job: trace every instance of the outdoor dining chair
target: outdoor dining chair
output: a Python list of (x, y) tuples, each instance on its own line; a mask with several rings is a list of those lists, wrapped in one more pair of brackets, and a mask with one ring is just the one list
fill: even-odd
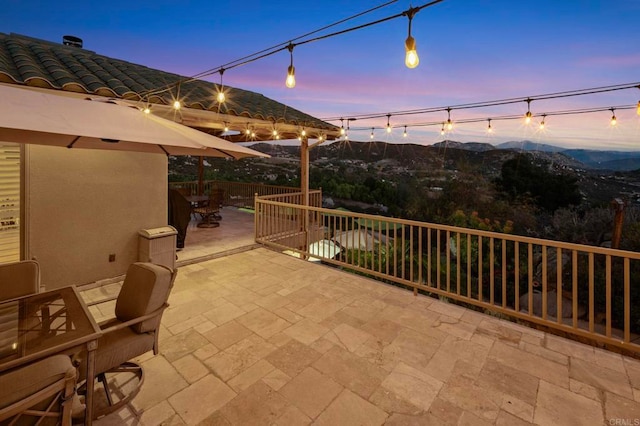
[[(117, 298), (115, 309), (115, 317), (99, 324), (103, 334), (99, 340), (95, 360), (95, 369), (97, 380), (103, 384), (107, 404), (99, 405), (98, 398), (94, 398), (98, 405), (94, 404), (94, 419), (117, 410), (132, 400), (137, 394), (144, 381), (144, 374), (142, 366), (130, 360), (152, 350), (155, 356), (158, 352), (158, 334), (162, 314), (168, 305), (167, 301), (177, 273), (164, 266), (148, 263), (137, 262), (128, 268), (123, 285)], [(80, 379), (86, 378), (86, 363), (80, 362)], [(113, 401), (114, 394), (120, 397), (118, 401)]]
[(0, 264), (0, 301), (9, 300), (15, 298), (37, 293), (39, 292), (40, 280), (40, 270), (38, 262), (34, 260), (23, 261)]
[(220, 213), (224, 200), (224, 190), (220, 189), (212, 189), (209, 198), (208, 205), (199, 207), (193, 209), (193, 213), (199, 214), (202, 218), (202, 222), (196, 226), (200, 227), (206, 227), (210, 228), (219, 226), (219, 221), (223, 219)]
[(71, 425), (73, 400), (74, 400), (77, 372), (69, 357), (65, 355), (55, 355), (19, 368), (14, 369), (0, 375), (0, 424), (25, 425)]

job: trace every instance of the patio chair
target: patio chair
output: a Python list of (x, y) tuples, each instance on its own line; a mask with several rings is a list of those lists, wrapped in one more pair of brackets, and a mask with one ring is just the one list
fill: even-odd
[[(177, 272), (160, 265), (139, 262), (130, 265), (115, 305), (115, 317), (99, 324), (104, 335), (99, 339), (95, 359), (95, 369), (97, 380), (103, 384), (105, 400), (102, 405), (96, 391), (94, 410), (94, 419), (115, 411), (129, 402), (137, 395), (144, 381), (144, 374), (141, 366), (130, 360), (152, 350), (155, 356), (158, 352), (158, 332), (163, 312), (168, 305), (167, 301)], [(80, 363), (80, 375), (82, 379), (86, 378), (86, 363)], [(114, 401), (113, 395), (119, 396), (119, 401)]]
[(194, 208), (193, 212), (200, 215), (203, 221), (196, 226), (200, 227), (205, 227), (210, 228), (219, 226), (219, 221), (223, 219), (220, 213), (224, 199), (224, 190), (220, 189), (212, 189), (209, 198), (208, 204), (205, 206)]
[(0, 424), (33, 425), (71, 425), (73, 399), (75, 391), (77, 372), (69, 357), (65, 355), (54, 355), (47, 358), (7, 372), (0, 375)]
[(34, 260), (27, 260), (23, 261), (0, 264), (0, 301), (3, 301), (32, 294), (38, 293), (40, 284), (40, 272), (38, 262)]

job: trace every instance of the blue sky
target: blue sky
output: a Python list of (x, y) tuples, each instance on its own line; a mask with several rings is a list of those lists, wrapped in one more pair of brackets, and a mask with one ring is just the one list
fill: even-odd
[[(447, 0), (416, 14), (412, 29), (420, 57), (420, 66), (412, 71), (404, 66), (404, 41), (407, 35), (407, 18), (401, 18), (340, 36), (297, 47), (294, 51), (297, 85), (293, 90), (283, 86), (289, 59), (287, 51), (224, 73), (224, 84), (253, 90), (321, 118), (435, 107), (618, 84), (640, 82), (639, 0), (595, 1), (579, 0), (525, 2), (509, 0), (480, 1)], [(185, 75), (193, 75), (298, 36), (379, 5), (385, 1), (307, 1), (303, 2), (265, 1), (163, 1), (59, 2), (3, 0), (2, 32), (21, 34), (57, 42), (67, 33), (83, 38), (85, 48), (105, 55)], [(548, 118), (546, 131), (540, 132), (537, 125), (526, 126), (519, 120), (491, 123), (496, 132), (487, 135), (485, 123), (457, 125), (447, 139), (495, 143), (524, 139), (576, 148), (640, 149), (640, 117), (632, 110), (616, 112), (618, 126), (609, 126), (610, 111), (585, 115)], [(368, 140), (371, 127), (376, 127), (376, 140), (430, 144), (442, 140), (438, 127), (410, 127), (414, 123), (446, 120), (446, 112), (420, 116), (392, 117), (393, 126), (408, 125), (408, 138), (402, 138), (402, 128), (397, 128), (389, 135), (382, 131), (387, 118), (353, 123), (368, 130), (351, 132), (351, 139)], [(636, 104), (640, 99), (640, 89), (612, 93), (531, 103), (532, 112)], [(454, 111), (452, 120), (526, 113), (526, 103), (478, 110)], [(343, 29), (399, 13), (411, 5), (406, 1), (399, 1), (331, 30)], [(217, 73), (210, 80), (219, 82)]]

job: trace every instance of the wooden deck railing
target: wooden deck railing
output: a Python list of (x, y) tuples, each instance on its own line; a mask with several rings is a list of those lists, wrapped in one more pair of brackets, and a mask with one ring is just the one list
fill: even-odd
[[(209, 194), (212, 189), (223, 189), (225, 192), (224, 205), (240, 207), (249, 207), (253, 208), (255, 194), (262, 196), (296, 193), (300, 192), (300, 188), (253, 183), (233, 182), (227, 181), (209, 180), (204, 182), (204, 194)], [(170, 182), (169, 187), (174, 189), (181, 188), (185, 188), (193, 195), (197, 194), (198, 190), (198, 181), (187, 181), (183, 182)], [(313, 205), (321, 206), (321, 204), (310, 203)]]
[[(256, 241), (277, 250), (290, 250), (308, 258), (319, 258), (323, 261), (357, 273), (423, 291), (491, 312), (502, 314), (602, 343), (640, 352), (640, 253), (538, 239), (486, 231), (333, 210), (287, 202), (294, 194), (284, 196), (258, 197), (256, 201)], [(326, 248), (335, 243), (340, 247), (335, 255)]]

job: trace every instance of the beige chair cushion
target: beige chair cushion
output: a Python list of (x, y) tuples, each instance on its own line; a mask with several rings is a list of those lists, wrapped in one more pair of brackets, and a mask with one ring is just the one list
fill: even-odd
[(39, 289), (39, 265), (36, 261), (30, 260), (17, 262), (0, 264), (0, 301), (7, 300), (32, 294), (38, 293)]
[(9, 371), (0, 375), (0, 408), (4, 408), (25, 398), (59, 381), (76, 380), (76, 369), (72, 364), (69, 356), (63, 355), (55, 355), (48, 358), (33, 363), (20, 368)]
[[(164, 266), (147, 263), (134, 263), (129, 267), (121, 290), (116, 303), (115, 316), (119, 321), (124, 322), (149, 314), (160, 308), (166, 303), (172, 284), (172, 271)], [(133, 325), (132, 329), (138, 333), (144, 333), (157, 328), (160, 317)]]
[[(113, 332), (107, 333), (99, 340), (98, 348), (96, 354), (96, 362), (95, 371), (101, 373), (116, 367), (124, 363), (153, 349), (155, 339), (152, 334), (138, 334), (128, 327)], [(81, 368), (81, 377), (86, 377), (84, 374), (84, 368)]]

